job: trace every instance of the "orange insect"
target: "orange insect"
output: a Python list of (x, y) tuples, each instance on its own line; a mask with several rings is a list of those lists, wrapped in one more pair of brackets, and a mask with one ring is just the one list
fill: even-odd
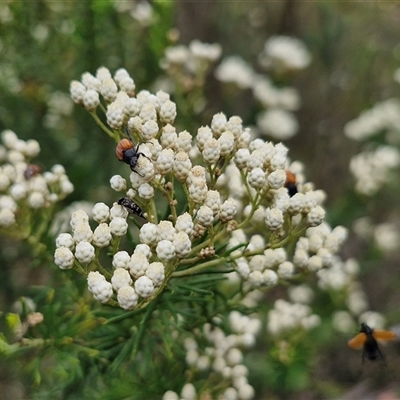
[(142, 176), (135, 168), (137, 164), (139, 157), (142, 156), (149, 158), (145, 154), (139, 151), (139, 147), (141, 143), (137, 144), (136, 149), (131, 139), (124, 138), (117, 144), (116, 149), (116, 155), (119, 160), (129, 165), (131, 170), (136, 173), (140, 176)]
[(291, 171), (287, 170), (286, 171), (286, 180), (284, 186), (285, 187), (288, 189), (289, 196), (291, 197), (295, 195), (298, 192), (296, 184), (296, 176)]
[(26, 180), (28, 180), (42, 172), (42, 168), (39, 165), (35, 164), (29, 164), (24, 172), (24, 176)]
[(379, 347), (378, 341), (389, 341), (398, 337), (394, 332), (380, 329), (375, 330), (371, 328), (365, 323), (361, 323), (360, 333), (359, 333), (352, 339), (348, 342), (348, 346), (355, 350), (363, 349), (362, 358), (362, 363), (367, 358), (372, 361), (375, 361), (379, 356), (386, 365), (384, 356)]

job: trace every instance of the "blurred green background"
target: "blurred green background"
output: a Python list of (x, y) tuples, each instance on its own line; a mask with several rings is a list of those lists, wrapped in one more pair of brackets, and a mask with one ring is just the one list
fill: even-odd
[[(87, 71), (94, 73), (99, 66), (107, 66), (112, 72), (121, 67), (126, 68), (134, 79), (138, 90), (151, 88), (163, 73), (159, 63), (167, 46), (178, 43), (187, 44), (193, 39), (221, 44), (223, 55), (239, 55), (257, 70), (257, 57), (267, 39), (273, 35), (295, 36), (304, 42), (312, 55), (312, 63), (307, 69), (297, 74), (292, 84), (300, 93), (303, 105), (296, 114), (300, 125), (300, 132), (285, 144), (290, 148), (290, 158), (304, 162), (307, 178), (328, 194), (326, 205), (328, 220), (332, 225), (340, 224), (350, 228), (355, 219), (367, 215), (377, 223), (389, 220), (399, 223), (399, 175), (373, 198), (365, 198), (355, 193), (348, 167), (350, 157), (360, 151), (362, 144), (350, 140), (342, 134), (345, 123), (357, 117), (361, 111), (386, 98), (398, 96), (400, 87), (393, 80), (393, 74), (400, 64), (400, 6), (399, 2), (261, 1), (152, 1), (156, 23), (144, 27), (133, 19), (126, 10), (131, 2), (95, 1), (1, 1), (0, 6), (0, 130), (11, 129), (22, 139), (34, 138), (40, 142), (42, 151), (37, 161), (47, 169), (57, 163), (63, 164), (76, 189), (59, 208), (80, 200), (112, 202), (115, 196), (109, 188), (109, 177), (126, 169), (117, 162), (114, 151), (115, 143), (100, 131), (87, 112), (69, 101), (69, 82)], [(400, 373), (400, 346), (395, 344), (388, 351), (388, 367), (373, 364), (360, 368), (360, 356), (346, 347), (347, 338), (336, 333), (326, 324), (304, 345), (303, 358), (310, 354), (312, 381), (287, 392), (282, 389), (282, 382), (300, 380), (301, 371), (291, 370), (292, 376), (280, 377), (279, 366), (275, 369), (277, 385), (271, 388), (270, 398), (311, 399), (338, 398), (347, 392), (346, 398), (364, 398), (366, 381), (376, 399), (380, 392), (397, 386)], [(399, 252), (383, 255), (374, 246), (351, 233), (342, 257), (356, 257), (362, 265), (361, 279), (372, 309), (383, 313), (392, 326), (400, 320), (400, 297)], [(24, 288), (29, 284), (46, 282), (47, 272), (37, 268), (29, 261), (23, 246), (4, 238), (1, 245), (0, 292), (0, 307), (6, 311), (17, 297), (26, 294)], [(246, 91), (237, 92), (229, 99), (211, 71), (205, 84), (206, 108), (189, 127), (178, 117), (177, 124), (193, 133), (196, 127), (209, 123), (214, 112), (242, 116), (245, 125), (253, 125), (259, 106)], [(262, 373), (258, 373), (256, 387), (262, 386)], [(0, 386), (7, 385), (7, 373)], [(324, 305), (321, 299), (320, 309), (323, 315)]]

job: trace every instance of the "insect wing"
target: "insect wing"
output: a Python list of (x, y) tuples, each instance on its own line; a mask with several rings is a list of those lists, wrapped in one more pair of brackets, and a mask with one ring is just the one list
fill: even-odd
[(379, 329), (375, 329), (372, 334), (375, 340), (376, 340), (379, 342), (383, 342), (393, 340), (397, 338), (397, 334), (396, 336), (395, 332), (386, 330)]
[(356, 350), (362, 349), (365, 344), (367, 339), (367, 335), (365, 333), (361, 332), (362, 333), (357, 334), (354, 338), (348, 341), (348, 346)]

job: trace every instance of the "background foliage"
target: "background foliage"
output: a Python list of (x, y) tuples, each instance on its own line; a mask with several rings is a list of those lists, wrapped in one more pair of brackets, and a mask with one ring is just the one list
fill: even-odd
[[(300, 125), (299, 134), (287, 142), (292, 158), (304, 162), (309, 180), (328, 193), (327, 209), (329, 223), (350, 227), (357, 218), (367, 215), (376, 223), (390, 219), (399, 225), (398, 201), (400, 190), (398, 175), (374, 197), (367, 198), (355, 193), (348, 167), (350, 157), (361, 150), (361, 144), (347, 139), (343, 133), (344, 124), (378, 101), (398, 95), (399, 87), (392, 79), (400, 58), (398, 25), (400, 6), (394, 2), (359, 3), (345, 2), (300, 2), (292, 1), (224, 2), (153, 1), (156, 23), (144, 27), (111, 1), (92, 0), (84, 2), (6, 1), (0, 6), (0, 130), (13, 129), (22, 139), (35, 138), (41, 143), (40, 163), (48, 167), (56, 163), (64, 165), (76, 190), (60, 205), (60, 209), (77, 200), (111, 202), (115, 200), (108, 184), (110, 169), (117, 173), (125, 167), (116, 162), (112, 140), (101, 134), (86, 111), (63, 104), (62, 95), (68, 96), (69, 82), (88, 70), (93, 73), (101, 64), (113, 70), (122, 66), (132, 73), (138, 89), (150, 88), (163, 73), (159, 63), (166, 47), (176, 41), (186, 44), (194, 39), (222, 45), (224, 55), (238, 54), (257, 69), (256, 58), (268, 37), (277, 34), (292, 35), (302, 39), (312, 53), (313, 60), (310, 67), (296, 76), (294, 84), (302, 96), (302, 106), (297, 115)], [(141, 398), (153, 398), (162, 382), (152, 380), (148, 371), (132, 370), (131, 365), (114, 360), (111, 370), (120, 374), (100, 378), (107, 361), (97, 359), (88, 346), (69, 346), (62, 342), (66, 336), (86, 335), (86, 345), (102, 339), (93, 335), (87, 323), (97, 325), (110, 316), (107, 310), (92, 307), (90, 295), (76, 303), (87, 283), (75, 280), (59, 282), (60, 272), (48, 256), (34, 257), (25, 245), (3, 237), (0, 255), (0, 304), (5, 313), (19, 296), (30, 296), (45, 307), (47, 325), (36, 327), (38, 336), (49, 337), (49, 332), (54, 332), (53, 343), (38, 354), (27, 353), (3, 363), (0, 369), (0, 392), (7, 393), (7, 398), (76, 398), (78, 392), (87, 398), (139, 398), (132, 394), (132, 387), (142, 387)], [(393, 345), (388, 353), (388, 368), (378, 365), (365, 365), (360, 369), (360, 359), (345, 346), (348, 338), (333, 331), (328, 320), (309, 335), (299, 338), (290, 368), (282, 364), (271, 347), (266, 369), (257, 350), (248, 355), (248, 364), (253, 374), (253, 386), (270, 398), (332, 398), (348, 393), (349, 398), (355, 398), (366, 389), (362, 384), (368, 379), (370, 391), (380, 391), (397, 386), (400, 367), (399, 345)], [(383, 313), (390, 324), (395, 325), (400, 319), (399, 304), (398, 251), (385, 255), (372, 244), (352, 234), (344, 250), (344, 257), (357, 257), (362, 267), (361, 279), (372, 309)], [(247, 91), (229, 93), (210, 73), (204, 88), (208, 105), (199, 116), (183, 115), (181, 123), (189, 130), (208, 122), (213, 113), (222, 111), (228, 115), (241, 115), (245, 125), (252, 125), (258, 108)], [(109, 332), (112, 327), (104, 326), (109, 342), (101, 345), (118, 355), (123, 345), (128, 353), (139, 345), (132, 338), (132, 321), (119, 325), (121, 331)], [(156, 346), (156, 351), (164, 352), (174, 343), (160, 317), (159, 337), (146, 336), (141, 346)], [(318, 300), (320, 315), (335, 308), (332, 300), (321, 296)], [(166, 368), (176, 368), (177, 382), (167, 382), (171, 388), (177, 387), (182, 373), (172, 357)], [(60, 96), (60, 106), (54, 108), (55, 96)]]

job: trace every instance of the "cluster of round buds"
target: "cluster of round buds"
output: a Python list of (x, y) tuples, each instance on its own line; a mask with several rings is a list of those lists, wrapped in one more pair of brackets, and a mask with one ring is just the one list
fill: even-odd
[[(228, 241), (229, 256), (225, 261), (234, 264), (240, 277), (255, 287), (276, 285), (280, 280), (289, 279), (296, 273), (306, 270), (316, 272), (332, 265), (334, 256), (345, 237), (341, 228), (327, 232), (324, 224), (325, 210), (321, 207), (326, 195), (304, 180), (301, 163), (290, 162), (287, 156), (288, 150), (282, 143), (275, 144), (261, 139), (251, 140), (250, 130), (243, 127), (241, 118), (234, 116), (229, 118), (222, 113), (214, 114), (209, 126), (201, 126), (194, 135), (186, 131), (177, 132), (173, 124), (176, 116), (176, 106), (163, 91), (154, 95), (145, 90), (135, 94), (133, 81), (124, 69), (117, 70), (113, 78), (107, 69), (99, 68), (95, 76), (85, 73), (81, 82), (71, 82), (71, 95), (77, 103), (85, 104), (85, 94), (91, 91), (103, 97), (108, 106), (106, 117), (111, 129), (120, 131), (126, 125), (139, 141), (135, 147), (130, 139), (124, 139), (117, 145), (117, 157), (131, 166), (130, 188), (126, 179), (116, 174), (110, 181), (112, 188), (118, 192), (125, 191), (128, 199), (135, 199), (141, 204), (154, 205), (148, 209), (155, 210), (155, 198), (158, 192), (169, 199), (171, 219), (158, 222), (156, 213), (149, 213), (147, 222), (140, 228), (139, 242), (148, 247), (150, 254), (135, 254), (122, 256), (127, 264), (123, 268), (128, 270), (133, 281), (143, 277), (141, 289), (131, 284), (137, 295), (143, 298), (150, 296), (163, 278), (145, 275), (152, 261), (160, 263), (174, 271), (185, 257), (196, 257), (198, 265), (206, 258), (211, 258), (216, 253), (207, 251), (210, 242), (199, 243), (195, 241), (207, 234)], [(108, 223), (112, 235), (125, 235), (126, 221), (120, 226), (117, 219)], [(174, 193), (176, 180), (180, 182), (186, 195), (186, 203), (177, 208), (179, 202)], [(286, 242), (296, 242), (294, 254), (289, 256), (280, 242)], [(85, 238), (86, 229), (73, 234)], [(179, 208), (189, 210), (181, 216), (176, 212)], [(120, 261), (118, 252), (113, 262), (114, 268)], [(324, 242), (318, 247), (316, 236)], [(262, 237), (256, 233), (265, 231)], [(198, 252), (192, 255), (194, 247)], [(305, 249), (306, 240), (309, 246)]]
[(108, 125), (114, 130), (120, 130), (124, 126), (128, 126), (131, 130), (143, 132), (143, 136), (144, 140), (150, 140), (157, 135), (159, 128), (157, 122), (157, 117), (162, 124), (173, 123), (176, 116), (176, 106), (170, 99), (167, 93), (160, 91), (155, 95), (145, 90), (135, 93), (136, 87), (134, 81), (125, 69), (121, 68), (117, 70), (113, 77), (107, 68), (101, 67), (97, 71), (95, 76), (87, 72), (82, 75), (81, 81), (72, 81), (70, 84), (70, 93), (72, 98), (75, 103), (82, 105), (90, 112), (94, 112), (100, 104), (102, 98), (107, 105), (106, 116)]
[[(141, 298), (146, 299), (152, 296), (155, 290), (164, 282), (165, 274), (165, 268), (163, 264), (157, 261), (151, 262), (152, 254), (150, 247), (144, 243), (137, 245), (131, 256), (125, 251), (117, 251), (112, 258), (113, 273), (106, 277), (100, 271), (91, 271), (88, 276), (88, 288), (96, 299), (103, 303), (107, 302), (115, 295), (120, 306), (125, 309), (131, 309), (135, 307)], [(89, 265), (97, 257), (99, 249), (108, 247), (114, 241), (126, 234), (128, 227), (127, 221), (128, 211), (124, 206), (116, 203), (110, 208), (105, 203), (96, 203), (92, 210), (93, 220), (99, 224), (93, 231), (89, 223), (89, 217), (85, 211), (79, 210), (73, 213), (70, 222), (72, 233), (61, 233), (56, 240), (56, 248), (54, 256), (55, 262), (61, 269), (69, 269), (81, 265)], [(182, 237), (186, 233), (180, 232), (175, 235), (183, 242)], [(186, 251), (179, 246), (180, 243), (178, 239), (176, 248), (180, 251)], [(190, 240), (186, 240), (186, 244), (190, 252)]]
[(65, 170), (61, 165), (54, 165), (50, 171), (43, 172), (42, 168), (39, 165), (31, 163), (31, 159), (37, 156), (40, 152), (40, 148), (37, 140), (29, 140), (25, 141), (18, 138), (16, 134), (10, 130), (6, 130), (1, 133), (2, 144), (0, 147), (0, 227), (13, 227), (17, 228), (19, 225), (19, 217), (26, 219), (26, 212), (36, 212), (41, 209), (47, 208), (62, 199), (73, 191), (73, 186), (66, 175)]
[[(196, 341), (194, 337), (189, 337), (184, 340), (184, 346), (186, 353), (186, 363), (191, 374), (196, 372), (207, 373), (211, 376), (219, 376), (220, 398), (227, 399), (252, 399), (255, 393), (254, 388), (249, 384), (247, 379), (248, 371), (247, 367), (243, 363), (244, 359), (243, 350), (251, 348), (255, 345), (255, 337), (261, 329), (261, 321), (256, 317), (251, 317), (243, 315), (236, 311), (234, 311), (229, 314), (228, 320), (231, 333), (228, 336), (218, 325), (205, 324), (201, 330), (203, 336), (201, 345)], [(180, 395), (172, 391), (167, 391), (162, 398), (165, 400), (205, 397), (205, 393), (197, 393), (193, 385), (185, 384)], [(195, 397), (186, 397), (185, 394), (190, 391)]]
[(295, 329), (302, 328), (308, 330), (320, 325), (320, 317), (312, 312), (311, 308), (307, 305), (299, 303), (291, 303), (279, 298), (274, 304), (274, 308), (268, 313), (267, 331), (274, 336), (276, 336), (282, 333)]
[(165, 52), (164, 59), (160, 61), (161, 66), (173, 80), (177, 82), (183, 87), (189, 89), (195, 86), (203, 85), (202, 84), (205, 75), (213, 63), (220, 57), (222, 50), (221, 46), (218, 44), (213, 44), (203, 43), (197, 40), (193, 40), (188, 46), (183, 45), (179, 45), (168, 47)]

